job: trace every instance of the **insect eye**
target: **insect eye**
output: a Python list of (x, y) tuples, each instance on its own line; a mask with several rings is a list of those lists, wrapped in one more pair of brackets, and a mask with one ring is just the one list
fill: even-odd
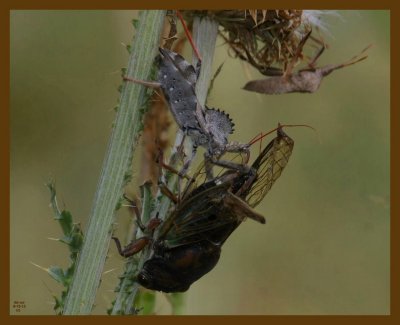
[(149, 280), (144, 274), (140, 273), (138, 276), (138, 282), (145, 287), (149, 285)]

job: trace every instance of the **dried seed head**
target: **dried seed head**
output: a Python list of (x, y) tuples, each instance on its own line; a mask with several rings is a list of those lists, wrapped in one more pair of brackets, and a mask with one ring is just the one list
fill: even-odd
[[(220, 11), (185, 11), (186, 18), (190, 20), (193, 16), (203, 15), (207, 15), (218, 21), (223, 28), (221, 35), (225, 40), (232, 50), (235, 56), (248, 62), (265, 75), (275, 75), (279, 73), (275, 67), (285, 68), (292, 60), (296, 55), (297, 48), (302, 39), (314, 28), (326, 30), (326, 26), (321, 19), (323, 15), (335, 13), (331, 11), (307, 10), (222, 10)], [(299, 59), (303, 58), (300, 54)], [(310, 41), (315, 41), (310, 38)]]

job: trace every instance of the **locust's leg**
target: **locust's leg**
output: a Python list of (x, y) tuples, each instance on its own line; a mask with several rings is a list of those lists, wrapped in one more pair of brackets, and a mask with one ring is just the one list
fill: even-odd
[(223, 160), (209, 153), (205, 155), (205, 164), (207, 179), (212, 181), (213, 175), (212, 169), (213, 165), (219, 166), (227, 169), (236, 170), (241, 173), (247, 173), (250, 171), (250, 167), (247, 164), (249, 160), (250, 155), (249, 146), (248, 144), (230, 143), (224, 149), (223, 153), (227, 152), (238, 153), (243, 153), (246, 155), (243, 163), (236, 163), (231, 161)]
[(143, 224), (141, 220), (141, 214), (135, 200), (128, 198), (125, 193), (123, 196), (125, 200), (129, 202), (130, 204), (129, 208), (130, 207), (133, 209), (134, 213), (135, 213), (137, 226), (143, 231), (144, 231), (146, 227)]
[[(120, 241), (117, 237), (112, 237), (116, 244), (119, 254), (124, 257), (129, 257), (137, 253), (143, 249), (150, 241), (150, 237), (146, 236), (133, 241), (122, 249)], [(143, 224), (140, 216), (141, 214), (135, 200), (128, 197), (124, 193), (123, 198), (131, 204), (128, 206), (132, 208), (136, 217), (135, 221), (138, 227), (144, 232), (146, 231), (146, 227)]]
[(174, 204), (178, 204), (179, 202), (179, 197), (178, 197), (167, 187), (165, 183), (161, 182), (160, 181), (158, 185), (162, 194), (168, 197)]
[(136, 221), (137, 225), (146, 236), (134, 240), (123, 248), (122, 247), (120, 242), (118, 238), (113, 236), (112, 239), (115, 241), (119, 254), (124, 257), (129, 257), (134, 255), (144, 249), (147, 245), (151, 243), (154, 230), (160, 225), (161, 221), (158, 217), (158, 215), (154, 218), (150, 219), (146, 227), (142, 222), (140, 212), (135, 201), (129, 198), (124, 194), (124, 198), (129, 202), (134, 210), (136, 217)]
[(150, 238), (146, 236), (133, 241), (122, 249), (121, 243), (117, 237), (112, 237), (116, 244), (119, 254), (124, 257), (130, 257), (144, 249), (151, 241), (151, 238)]
[(128, 257), (132, 256), (136, 254), (142, 250), (148, 245), (152, 242), (152, 237), (155, 229), (161, 224), (161, 220), (157, 216), (149, 220), (149, 221), (145, 228), (142, 223), (140, 227), (144, 233), (148, 234), (131, 242), (123, 248), (122, 247), (120, 242), (118, 238), (113, 236), (112, 239), (115, 241), (119, 254), (124, 257)]

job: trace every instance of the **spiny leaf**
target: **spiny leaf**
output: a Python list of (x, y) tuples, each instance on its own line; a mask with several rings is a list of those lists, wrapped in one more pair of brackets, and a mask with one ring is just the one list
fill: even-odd
[(139, 19), (132, 19), (132, 21), (131, 22), (134, 28), (137, 29), (139, 23)]
[(48, 274), (54, 279), (65, 286), (67, 285), (68, 281), (64, 273), (64, 271), (61, 267), (55, 266), (51, 266), (51, 267), (47, 269)]

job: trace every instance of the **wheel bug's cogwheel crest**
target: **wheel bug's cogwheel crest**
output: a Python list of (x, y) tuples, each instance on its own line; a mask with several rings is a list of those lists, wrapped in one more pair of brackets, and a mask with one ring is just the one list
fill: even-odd
[(233, 133), (234, 129), (234, 124), (228, 114), (218, 109), (210, 108), (206, 107), (206, 111), (205, 118), (207, 124), (209, 128), (209, 131), (213, 136), (219, 143), (226, 143), (227, 141), (228, 135)]

